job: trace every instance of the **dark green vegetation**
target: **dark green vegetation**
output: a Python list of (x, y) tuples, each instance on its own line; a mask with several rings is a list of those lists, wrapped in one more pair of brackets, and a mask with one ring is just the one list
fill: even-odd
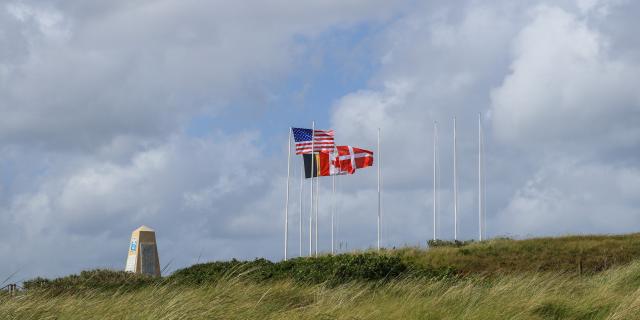
[(122, 271), (104, 270), (99, 270), (83, 271), (78, 275), (70, 275), (65, 277), (52, 279), (37, 278), (23, 282), (23, 287), (28, 290), (47, 290), (53, 293), (71, 292), (81, 290), (113, 290), (125, 287), (129, 289), (136, 289), (150, 285), (162, 283), (162, 279)]
[(134, 289), (151, 285), (197, 285), (214, 284), (222, 279), (237, 278), (247, 281), (254, 281), (263, 282), (270, 281), (289, 280), (303, 284), (317, 284), (322, 283), (333, 286), (353, 281), (386, 281), (403, 277), (427, 277), (432, 278), (453, 276), (455, 272), (450, 268), (444, 268), (436, 269), (425, 266), (416, 266), (405, 263), (398, 256), (384, 255), (368, 252), (356, 254), (345, 254), (334, 256), (327, 255), (316, 258), (298, 258), (275, 263), (264, 259), (257, 259), (253, 261), (240, 261), (236, 260), (198, 264), (184, 269), (178, 270), (168, 277), (162, 278), (157, 278), (127, 273), (121, 271), (101, 270), (84, 271), (79, 274), (51, 280), (38, 278), (24, 282), (24, 288), (31, 290), (46, 290), (56, 292), (61, 292), (88, 289), (102, 290), (121, 289)]
[(34, 279), (23, 284), (29, 289), (15, 297), (0, 293), (0, 319), (32, 318), (79, 319), (378, 319), (640, 319), (640, 233), (620, 236), (579, 236), (522, 240), (496, 239), (479, 243), (455, 243), (443, 241), (432, 243), (431, 250), (412, 248), (348, 254), (315, 258), (301, 258), (275, 263), (262, 259), (247, 262), (235, 261), (204, 263), (179, 270), (164, 278), (155, 278), (105, 270), (96, 270), (52, 280)]

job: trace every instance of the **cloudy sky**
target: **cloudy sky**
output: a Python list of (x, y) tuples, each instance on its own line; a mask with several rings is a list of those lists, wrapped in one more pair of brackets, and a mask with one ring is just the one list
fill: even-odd
[[(335, 129), (337, 142), (375, 150), (377, 127), (382, 130), (383, 176), (383, 246), (422, 245), (432, 236), (433, 121), (440, 123), (439, 237), (453, 237), (452, 172), (452, 117), (458, 120), (460, 234), (463, 239), (477, 238), (477, 114), (481, 113), (485, 131), (487, 236), (525, 237), (585, 233), (626, 233), (640, 230), (640, 39), (637, 35), (640, 2), (628, 0), (486, 1), (286, 1), (200, 1), (196, 0), (132, 1), (3, 0), (0, 4), (0, 282), (16, 271), (15, 281), (41, 276), (57, 276), (94, 268), (124, 268), (130, 232), (144, 223), (157, 231), (161, 264), (171, 270), (207, 260), (264, 257), (281, 260), (288, 126), (307, 127), (315, 120), (318, 127)], [(350, 250), (376, 245), (376, 177), (374, 167), (337, 180), (337, 241)], [(329, 250), (330, 179), (320, 181), (320, 250)], [(299, 159), (293, 159), (290, 252), (298, 253)], [(303, 220), (308, 224), (308, 188), (305, 184)]]

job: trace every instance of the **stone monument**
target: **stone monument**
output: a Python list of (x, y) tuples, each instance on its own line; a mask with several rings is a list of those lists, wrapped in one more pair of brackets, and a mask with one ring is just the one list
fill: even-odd
[(124, 271), (144, 274), (154, 276), (160, 276), (161, 274), (155, 234), (155, 230), (143, 225), (132, 232), (126, 264)]

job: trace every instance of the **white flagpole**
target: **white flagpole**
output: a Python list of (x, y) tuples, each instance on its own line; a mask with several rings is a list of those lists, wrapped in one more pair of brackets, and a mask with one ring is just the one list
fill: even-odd
[[(339, 206), (337, 205), (341, 203), (336, 198), (336, 205), (335, 209), (336, 223), (335, 229), (336, 239), (340, 239), (339, 238), (339, 224), (340, 220), (338, 212), (337, 208), (338, 210)], [(338, 191), (339, 193), (341, 189), (340, 188), (341, 184), (340, 183), (340, 176), (339, 176), (337, 177), (336, 178), (336, 182)], [(342, 247), (341, 244), (338, 248), (337, 252), (339, 253), (339, 252)], [(339, 240), (337, 240), (339, 242), (340, 244)]]
[(315, 120), (312, 123), (312, 139), (311, 156), (312, 156), (310, 172), (310, 202), (309, 225), (309, 256), (312, 256), (313, 249), (312, 238), (313, 234), (312, 230), (313, 210), (313, 185), (314, 177), (313, 179), (314, 166), (314, 162), (315, 158), (314, 153), (315, 127)]
[(318, 212), (319, 192), (319, 177), (316, 177), (316, 186), (315, 207), (315, 255), (317, 258), (318, 254)]
[(302, 222), (303, 202), (303, 194), (304, 168), (304, 164), (303, 162), (301, 167), (300, 174), (300, 187), (299, 194), (300, 198), (299, 207), (299, 256), (302, 257), (302, 243), (303, 241), (302, 228), (303, 220)]
[(478, 206), (479, 228), (479, 241), (483, 241), (482, 224), (482, 176), (482, 134), (481, 117), (481, 113), (478, 113)]
[(437, 202), (437, 142), (438, 144), (437, 137), (437, 121), (434, 121), (434, 135), (433, 148), (434, 146), (433, 155), (433, 212), (433, 240), (437, 239), (437, 208), (438, 203)]
[(291, 150), (291, 128), (289, 128), (288, 137), (288, 150), (287, 173), (286, 197), (285, 204), (285, 215), (284, 250), (284, 259), (286, 262), (288, 255), (288, 251), (287, 253), (288, 245), (288, 216), (289, 198), (290, 176), (290, 172)]
[(335, 254), (334, 247), (335, 240), (334, 239), (334, 225), (335, 205), (335, 184), (336, 176), (334, 171), (334, 175), (332, 177), (332, 184), (331, 211), (331, 255)]
[(454, 116), (453, 121), (454, 130), (453, 135), (453, 143), (454, 155), (453, 164), (454, 180), (453, 184), (454, 188), (454, 240), (458, 241), (458, 218), (457, 220), (458, 214), (458, 202), (457, 195), (458, 191), (457, 178), (457, 150), (456, 123), (456, 119)]
[[(487, 218), (486, 213), (486, 204), (487, 206), (486, 197), (486, 169), (485, 171), (486, 164), (486, 160), (483, 159), (482, 166), (482, 197), (483, 201), (482, 204), (483, 204), (482, 208), (483, 224), (483, 237), (486, 241), (487, 237), (486, 218)], [(484, 132), (482, 132), (481, 147), (482, 145), (482, 154), (484, 155), (485, 146), (484, 143)]]
[(377, 137), (377, 150), (378, 154), (377, 177), (378, 205), (377, 226), (377, 249), (379, 252), (380, 248), (380, 234), (381, 224), (380, 226), (381, 220), (381, 199), (380, 180), (381, 168), (380, 139), (380, 128), (378, 128)]

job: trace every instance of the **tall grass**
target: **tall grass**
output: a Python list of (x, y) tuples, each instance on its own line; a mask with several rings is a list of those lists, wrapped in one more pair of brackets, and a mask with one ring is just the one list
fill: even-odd
[(247, 262), (235, 261), (204, 263), (180, 270), (166, 278), (154, 278), (112, 271), (96, 270), (51, 280), (38, 278), (24, 283), (30, 289), (12, 297), (0, 291), (0, 319), (370, 319), (640, 319), (640, 234), (619, 236), (579, 236), (522, 240), (499, 239), (478, 243), (440, 243), (427, 251), (416, 248), (386, 250), (379, 254), (371, 252), (314, 258), (302, 258), (276, 263), (261, 259)]
[(160, 285), (122, 291), (84, 290), (55, 295), (35, 290), (16, 297), (0, 296), (0, 318), (5, 319), (240, 319), (636, 319), (640, 318), (640, 261), (627, 266), (614, 268), (594, 275), (578, 276), (555, 272), (533, 272), (499, 276), (476, 276), (442, 279), (409, 278), (381, 283), (357, 281), (335, 286), (323, 284), (307, 285), (285, 280), (270, 282), (245, 281), (240, 277), (225, 278), (215, 283), (201, 286), (182, 286)]
[(416, 248), (405, 248), (391, 251), (387, 254), (398, 256), (406, 263), (436, 268), (450, 267), (464, 274), (499, 274), (517, 272), (556, 271), (575, 273), (593, 273), (602, 271), (612, 267), (623, 265), (640, 258), (640, 233), (624, 235), (602, 235), (572, 236), (549, 238), (538, 238), (522, 240), (498, 239), (474, 243), (469, 243), (461, 246), (453, 245), (449, 246), (440, 245), (427, 251)]

